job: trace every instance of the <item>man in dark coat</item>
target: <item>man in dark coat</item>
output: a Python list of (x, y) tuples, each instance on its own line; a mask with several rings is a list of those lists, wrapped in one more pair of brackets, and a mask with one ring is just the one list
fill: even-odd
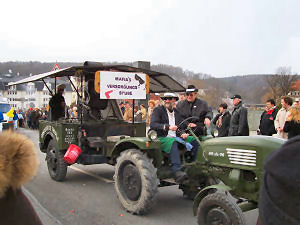
[(212, 118), (212, 112), (209, 108), (207, 102), (203, 100), (197, 98), (198, 90), (194, 85), (188, 85), (188, 87), (186, 90), (186, 100), (182, 101), (178, 104), (176, 108), (180, 113), (183, 119), (185, 119), (189, 117), (195, 117), (195, 119), (191, 120), (189, 124), (190, 127), (195, 128), (195, 134), (198, 136), (202, 135), (206, 135), (205, 125), (210, 126), (210, 121)]
[(247, 115), (247, 110), (242, 104), (242, 99), (240, 95), (235, 95), (230, 99), (233, 99), (234, 109), (232, 113), (231, 119), (230, 121), (229, 136), (249, 136), (249, 129)]
[(52, 97), (49, 102), (49, 104), (51, 112), (51, 119), (55, 121), (59, 119), (60, 118), (64, 118), (65, 116), (65, 107), (66, 105), (65, 100), (63, 96), (64, 90), (66, 87), (66, 85), (62, 84), (60, 84), (57, 88), (57, 93), (54, 95)]
[(259, 200), (259, 211), (261, 223), (263, 225), (300, 225), (300, 172), (299, 168), (300, 156), (300, 135), (289, 140), (277, 150), (272, 152), (267, 158), (264, 163), (264, 175), (260, 189)]
[(278, 112), (275, 105), (275, 101), (273, 99), (269, 99), (266, 103), (266, 110), (262, 113), (259, 127), (258, 134), (264, 135), (271, 136), (274, 134), (276, 134), (275, 126), (274, 125), (274, 121)]
[(178, 148), (178, 144), (180, 143), (185, 145), (187, 149), (191, 151), (192, 155), (192, 160), (195, 160), (199, 145), (195, 138), (184, 132), (178, 128), (178, 126), (182, 120), (178, 111), (173, 107), (178, 98), (174, 93), (165, 93), (163, 97), (163, 105), (160, 105), (155, 108), (152, 114), (150, 125), (150, 129), (156, 131), (160, 141), (161, 141), (162, 150), (170, 154), (170, 158), (172, 166), (172, 171), (174, 175), (175, 179), (177, 183), (181, 183), (186, 177), (186, 173), (181, 170), (180, 154)]
[(228, 136), (230, 123), (231, 118), (231, 114), (230, 113), (227, 109), (227, 107), (228, 107), (226, 103), (223, 103), (219, 105), (219, 115), (218, 113), (212, 121), (214, 125), (215, 124), (218, 131), (218, 137), (224, 137)]
[(37, 114), (36, 109), (33, 109), (30, 113), (31, 128), (33, 129), (37, 129), (36, 124), (37, 115), (36, 117)]

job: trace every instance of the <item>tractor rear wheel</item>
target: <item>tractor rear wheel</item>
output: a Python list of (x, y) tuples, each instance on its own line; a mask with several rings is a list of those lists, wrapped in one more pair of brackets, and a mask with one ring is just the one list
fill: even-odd
[(62, 151), (61, 151), (57, 148), (57, 144), (55, 140), (53, 138), (49, 143), (47, 149), (47, 153), (46, 158), (48, 170), (50, 176), (53, 180), (58, 181), (62, 181), (65, 179), (67, 172), (67, 164), (63, 159), (64, 155)]
[(117, 159), (117, 163), (115, 167), (115, 172), (114, 176), (115, 184), (115, 188), (118, 197), (121, 203), (126, 210), (134, 214), (144, 214), (148, 212), (155, 204), (159, 181), (157, 178), (156, 171), (151, 161), (147, 156), (147, 155), (136, 149), (130, 149), (121, 153), (121, 154)]
[(226, 194), (217, 192), (212, 194), (207, 195), (200, 203), (198, 209), (197, 216), (199, 225), (220, 225), (218, 224), (227, 225), (245, 225), (245, 219), (241, 210), (239, 206), (230, 199)]

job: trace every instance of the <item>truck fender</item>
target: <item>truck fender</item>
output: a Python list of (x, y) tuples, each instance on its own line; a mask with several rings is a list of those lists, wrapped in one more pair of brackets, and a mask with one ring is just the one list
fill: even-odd
[(47, 148), (48, 144), (49, 143), (51, 139), (55, 139), (56, 141), (56, 138), (54, 134), (50, 131), (46, 132), (48, 133), (45, 133), (43, 140), (42, 138), (43, 142), (40, 142), (40, 148), (41, 152), (46, 153)]
[(211, 191), (215, 192), (217, 191), (226, 192), (232, 190), (230, 187), (222, 183), (220, 184), (219, 184), (208, 186), (203, 189), (198, 193), (194, 199), (193, 206), (193, 210), (194, 216), (196, 216), (198, 207), (203, 198), (207, 196)]

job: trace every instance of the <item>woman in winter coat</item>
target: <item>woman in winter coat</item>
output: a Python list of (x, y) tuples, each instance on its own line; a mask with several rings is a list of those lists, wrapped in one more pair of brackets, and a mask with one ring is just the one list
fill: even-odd
[(227, 107), (228, 107), (226, 103), (223, 103), (219, 105), (219, 114), (216, 115), (212, 122), (215, 124), (218, 131), (218, 137), (224, 137), (228, 136), (229, 130), (230, 125), (231, 115), (229, 111), (227, 111)]
[(289, 114), (284, 126), (283, 131), (288, 133), (288, 139), (289, 139), (298, 135), (300, 135), (300, 107), (291, 107), (289, 110)]
[(22, 191), (21, 186), (29, 180), (35, 175), (38, 165), (38, 161), (36, 151), (33, 143), (26, 137), (20, 134), (9, 131), (5, 131), (0, 134), (0, 225), (41, 225), (41, 222), (27, 198)]
[(148, 111), (146, 121), (147, 124), (150, 124), (152, 114), (155, 107), (155, 101), (153, 100), (149, 100), (148, 103)]

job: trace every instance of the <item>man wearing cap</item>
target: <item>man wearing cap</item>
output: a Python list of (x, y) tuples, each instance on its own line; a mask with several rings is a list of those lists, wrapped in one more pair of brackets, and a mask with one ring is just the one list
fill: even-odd
[(242, 97), (239, 95), (235, 95), (230, 99), (233, 99), (234, 109), (232, 113), (231, 119), (230, 121), (229, 136), (249, 136), (249, 129), (247, 115), (248, 114), (247, 109), (242, 104)]
[(61, 84), (57, 86), (57, 93), (54, 95), (52, 97), (49, 102), (49, 104), (51, 112), (51, 119), (55, 121), (59, 119), (60, 118), (65, 117), (65, 107), (66, 105), (65, 100), (63, 96), (64, 90), (66, 87), (66, 85), (65, 84)]
[(192, 156), (192, 160), (195, 160), (199, 145), (195, 138), (186, 133), (185, 133), (178, 128), (178, 124), (182, 121), (182, 119), (178, 111), (173, 107), (178, 98), (174, 93), (166, 93), (161, 97), (164, 103), (155, 108), (152, 114), (150, 125), (150, 129), (156, 131), (161, 142), (162, 150), (170, 154), (170, 158), (172, 166), (172, 170), (175, 179), (177, 183), (181, 183), (186, 177), (186, 173), (181, 170), (180, 154), (178, 148), (179, 143), (184, 144), (189, 151), (190, 149)]
[(182, 101), (177, 105), (177, 109), (180, 113), (183, 119), (185, 119), (189, 117), (197, 117), (190, 122), (189, 126), (194, 128), (196, 136), (205, 135), (205, 125), (210, 126), (210, 123), (213, 115), (211, 110), (210, 110), (206, 101), (197, 98), (198, 89), (193, 85), (188, 85), (188, 87), (186, 90), (186, 100)]

